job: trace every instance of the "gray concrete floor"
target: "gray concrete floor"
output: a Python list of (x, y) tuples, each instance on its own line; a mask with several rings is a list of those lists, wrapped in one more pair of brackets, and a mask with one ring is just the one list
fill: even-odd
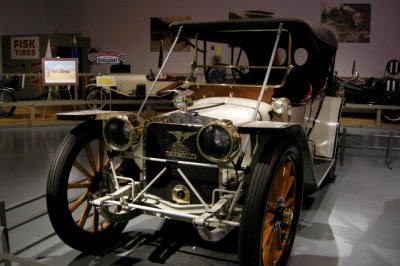
[[(326, 185), (319, 191), (304, 199), (302, 218), (288, 265), (400, 265), (400, 232), (398, 224), (400, 220), (400, 151), (394, 151), (392, 161), (393, 169), (388, 169), (384, 161), (385, 151), (365, 149), (346, 149), (344, 165), (337, 164), (337, 178), (335, 183)], [(202, 241), (190, 224), (167, 221), (158, 218), (143, 216), (131, 222), (125, 230), (117, 247), (110, 251), (95, 255), (81, 253), (68, 247), (53, 234), (53, 230), (46, 215), (27, 224), (9, 231), (11, 253), (26, 258), (50, 265), (148, 265), (156, 264), (175, 265), (235, 265), (237, 261), (237, 242), (235, 233), (219, 243), (210, 243)], [(7, 208), (29, 198), (45, 193), (47, 174), (50, 164), (58, 145), (71, 126), (55, 126), (53, 127), (21, 128), (0, 128), (0, 199), (4, 200)], [(26, 206), (7, 212), (7, 223), (10, 227), (22, 219), (46, 208), (44, 200), (40, 199)], [(373, 145), (384, 146), (386, 142), (367, 138), (362, 145)], [(378, 132), (371, 130), (356, 129), (356, 133), (367, 135)], [(349, 137), (347, 143), (355, 145), (360, 139)], [(400, 146), (397, 139), (395, 145)]]

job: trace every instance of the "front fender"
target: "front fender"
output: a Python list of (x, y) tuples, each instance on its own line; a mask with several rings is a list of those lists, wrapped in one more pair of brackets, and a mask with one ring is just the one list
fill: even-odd
[(264, 121), (251, 121), (253, 122), (245, 123), (238, 127), (239, 133), (244, 134), (257, 135), (259, 140), (259, 150), (261, 151), (268, 148), (269, 145), (271, 145), (271, 141), (279, 141), (279, 139), (286, 138), (292, 138), (299, 147), (301, 151), (303, 168), (303, 179), (305, 184), (313, 187), (317, 188), (318, 184), (316, 177), (316, 174), (312, 158), (309, 149), (306, 136), (304, 131), (301, 125), (292, 123), (287, 123)]
[(102, 130), (102, 121), (100, 120), (88, 120), (79, 124), (72, 129), (71, 129), (70, 133), (73, 135), (78, 136), (83, 134), (84, 132), (89, 131), (89, 128), (96, 128), (96, 130)]

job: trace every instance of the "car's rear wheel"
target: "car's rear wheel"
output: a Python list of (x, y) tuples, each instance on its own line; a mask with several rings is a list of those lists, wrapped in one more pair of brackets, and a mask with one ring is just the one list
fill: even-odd
[(285, 263), (289, 256), (294, 240), (302, 202), (303, 186), (301, 159), (299, 148), (293, 142), (287, 141), (278, 141), (274, 149), (270, 149), (260, 156), (259, 160), (256, 164), (250, 181), (244, 205), (239, 234), (239, 256), (241, 265), (280, 265)]
[[(0, 103), (3, 103), (16, 102), (16, 98), (14, 94), (8, 91), (4, 90), (0, 90)], [(16, 108), (16, 106), (8, 106), (4, 107), (0, 107), (0, 117), (7, 117), (11, 116), (14, 112)]]
[[(400, 106), (400, 93), (398, 92), (391, 92), (393, 93), (388, 93), (382, 97), (381, 101), (380, 102), (381, 105), (387, 105)], [(400, 121), (400, 110), (382, 110), (382, 117), (383, 117), (385, 121), (393, 123), (399, 123)]]
[[(105, 148), (104, 140), (101, 136), (101, 121), (87, 121), (71, 131), (66, 137), (60, 146), (49, 172), (46, 197), (49, 216), (55, 231), (64, 242), (73, 248), (83, 251), (91, 252), (100, 250), (111, 245), (126, 226), (126, 222), (113, 222), (102, 217), (99, 211), (92, 206), (91, 201), (114, 191), (110, 166), (110, 160), (116, 165), (117, 171), (135, 163), (116, 158), (108, 158)], [(108, 207), (107, 212), (118, 214), (120, 210), (119, 207)]]

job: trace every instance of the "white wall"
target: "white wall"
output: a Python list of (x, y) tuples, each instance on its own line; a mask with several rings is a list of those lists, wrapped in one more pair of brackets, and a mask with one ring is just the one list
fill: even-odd
[[(73, 0), (66, 1), (58, 0), (2, 0), (2, 7), (0, 11), (0, 35), (31, 34), (45, 34), (54, 33), (56, 29), (63, 33), (80, 33), (91, 39), (91, 45), (98, 48), (102, 51), (124, 52), (128, 54), (128, 62), (133, 73), (143, 73), (148, 72), (150, 68), (157, 70), (158, 52), (150, 52), (150, 17), (190, 16), (194, 20), (227, 19), (229, 11), (259, 10), (271, 11), (275, 13), (275, 17), (293, 17), (320, 21), (321, 3), (343, 3), (337, 1), (327, 0), (323, 1), (313, 0), (304, 1), (290, 0), (207, 0), (200, 1), (192, 0)], [(351, 76), (351, 71), (353, 60), (357, 61), (357, 69), (363, 77), (373, 76), (378, 77), (382, 76), (387, 61), (391, 59), (400, 59), (400, 17), (398, 13), (400, 9), (400, 0), (374, 0), (356, 1), (346, 0), (345, 3), (371, 3), (371, 34), (370, 43), (340, 43), (337, 55), (336, 70), (343, 76)], [(174, 65), (168, 65), (166, 71), (173, 72), (181, 72), (188, 69), (186, 64), (192, 60), (192, 53), (180, 53), (174, 57)], [(104, 66), (91, 68), (93, 72), (105, 71)]]

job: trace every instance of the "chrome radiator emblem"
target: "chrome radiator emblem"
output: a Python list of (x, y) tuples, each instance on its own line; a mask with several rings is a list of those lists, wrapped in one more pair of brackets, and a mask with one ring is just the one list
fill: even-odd
[(195, 160), (196, 158), (196, 154), (191, 154), (188, 148), (184, 145), (182, 143), (190, 137), (198, 133), (196, 132), (186, 132), (184, 133), (180, 131), (166, 131), (169, 133), (175, 136), (177, 140), (172, 144), (171, 149), (170, 151), (166, 151), (166, 155), (171, 157), (187, 159)]

